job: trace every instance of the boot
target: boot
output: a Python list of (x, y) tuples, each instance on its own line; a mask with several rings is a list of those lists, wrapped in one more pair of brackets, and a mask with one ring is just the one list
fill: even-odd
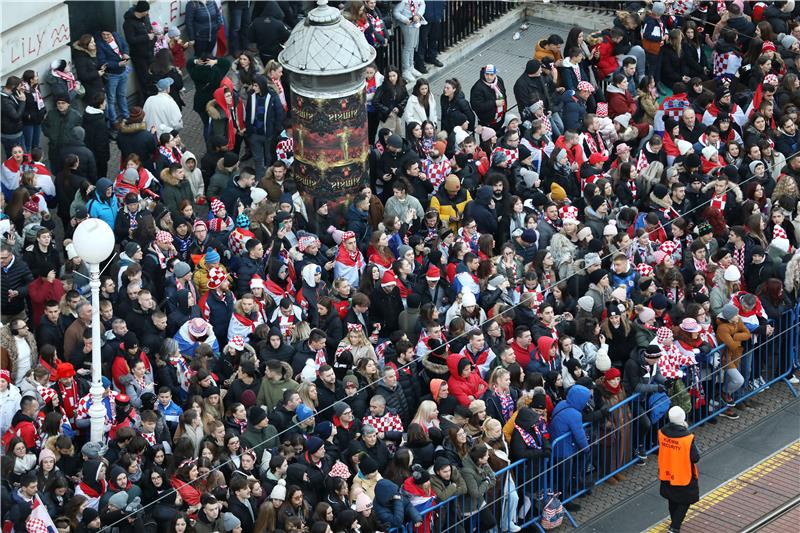
[(625, 481), (626, 477), (622, 473), (618, 473), (613, 476), (618, 482), (622, 482)]

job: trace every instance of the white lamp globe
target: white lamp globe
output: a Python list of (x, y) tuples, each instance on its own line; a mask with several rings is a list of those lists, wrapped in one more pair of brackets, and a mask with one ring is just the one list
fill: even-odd
[(73, 237), (73, 243), (77, 254), (87, 263), (92, 264), (99, 264), (110, 256), (113, 251), (115, 243), (115, 239), (113, 231), (103, 220), (95, 218), (90, 218), (80, 223), (76, 228)]

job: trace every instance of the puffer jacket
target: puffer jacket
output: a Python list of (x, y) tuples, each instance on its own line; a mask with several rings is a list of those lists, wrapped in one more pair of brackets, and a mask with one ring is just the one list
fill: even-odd
[(152, 32), (152, 27), (149, 15), (142, 18), (137, 18), (134, 11), (135, 7), (131, 7), (125, 12), (123, 26), (124, 35), (129, 47), (131, 58), (142, 61), (147, 61), (152, 60), (154, 52), (153, 41), (149, 40), (148, 33)]
[(190, 183), (184, 178), (179, 180), (174, 177), (168, 167), (161, 170), (160, 178), (162, 183), (161, 198), (165, 206), (171, 213), (173, 218), (180, 214), (179, 210), (179, 206), (182, 200), (188, 200), (191, 204), (194, 200)]
[(222, 14), (219, 7), (215, 1), (210, 0), (205, 2), (191, 1), (186, 5), (185, 22), (186, 22), (187, 40), (192, 41), (198, 40), (208, 42), (216, 39), (217, 32), (222, 23)]
[(441, 120), (441, 130), (451, 132), (454, 126), (459, 125), (455, 122), (453, 117), (454, 113), (459, 112), (466, 116), (469, 123), (468, 130), (471, 131), (474, 129), (475, 121), (475, 115), (463, 92), (459, 90), (452, 100), (443, 94), (440, 98)]
[(439, 213), (439, 217), (442, 222), (455, 232), (457, 231), (459, 226), (458, 222), (451, 222), (449, 217), (455, 217), (463, 214), (467, 206), (472, 200), (470, 193), (462, 188), (458, 192), (454, 198), (450, 196), (443, 185), (431, 199), (430, 208), (435, 210)]
[[(591, 391), (582, 385), (575, 385), (569, 389), (566, 400), (558, 403), (555, 407), (551, 416), (550, 429), (551, 435), (554, 445), (554, 457), (559, 458), (568, 457), (588, 448), (588, 441), (582, 423), (582, 413), (592, 395)], [(559, 442), (558, 438), (564, 435), (570, 435)]]
[(475, 513), (481, 508), (487, 491), (495, 485), (496, 477), (494, 472), (489, 464), (484, 465), (480, 467), (473, 462), (468, 453), (463, 460), (463, 466), (461, 473), (467, 486), (468, 498), (465, 498), (462, 510), (465, 513)]
[[(488, 85), (484, 82), (484, 76), (485, 66), (480, 70), (480, 78), (472, 87), (470, 93), (470, 103), (477, 117), (479, 124), (494, 127), (498, 125), (501, 126), (505, 117), (505, 111), (498, 121), (496, 118), (496, 104), (497, 96), (493, 88)], [(500, 92), (503, 98), (507, 100), (507, 93), (503, 79), (497, 75), (496, 80)]]
[(447, 365), (450, 372), (450, 377), (448, 383), (450, 395), (454, 397), (463, 405), (468, 407), (471, 402), (470, 396), (474, 399), (481, 399), (488, 389), (488, 384), (484, 381), (475, 367), (467, 379), (461, 377), (458, 371), (459, 360), (466, 358), (458, 353), (454, 353), (448, 356)]
[(386, 479), (380, 479), (375, 487), (374, 510), (377, 519), (391, 528), (401, 528), (405, 522), (410, 522), (415, 523), (422, 522), (422, 517), (406, 497), (405, 499), (400, 493), (400, 489), (396, 483)]
[(22, 119), (25, 108), (25, 101), (19, 101), (15, 95), (6, 93), (4, 89), (0, 94), (1, 112), (0, 118), (2, 134), (11, 136), (21, 134), (23, 127), (23, 123)]

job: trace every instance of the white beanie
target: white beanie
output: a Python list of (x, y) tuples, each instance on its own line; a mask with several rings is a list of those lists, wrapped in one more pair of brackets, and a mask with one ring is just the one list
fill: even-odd
[(477, 305), (476, 298), (472, 292), (466, 291), (462, 293), (462, 307), (473, 306)]
[(677, 140), (676, 143), (677, 147), (679, 151), (680, 155), (686, 155), (692, 147), (692, 145), (689, 141), (681, 140)]
[(314, 359), (307, 359), (305, 363), (304, 367), (300, 373), (301, 377), (304, 381), (313, 382), (316, 378), (317, 369), (315, 363)]
[(470, 135), (460, 127), (462, 126), (455, 126), (453, 129), (454, 137), (456, 145), (457, 146), (461, 145), (465, 139)]
[(741, 277), (741, 272), (740, 274), (739, 268), (733, 265), (729, 265), (725, 270), (723, 276), (725, 281), (734, 282), (740, 281)]
[(279, 479), (269, 495), (269, 499), (276, 500), (285, 501), (286, 495), (286, 483), (284, 479)]
[(669, 409), (668, 414), (668, 418), (671, 424), (680, 425), (686, 427), (686, 414), (684, 410), (679, 406), (674, 406)]
[(711, 160), (713, 156), (718, 154), (718, 151), (714, 146), (708, 145), (707, 146), (703, 148), (701, 152), (703, 157), (707, 160)]
[(605, 372), (611, 368), (611, 362), (610, 358), (607, 354), (607, 350), (599, 350), (596, 355), (595, 364), (596, 369), (600, 372)]

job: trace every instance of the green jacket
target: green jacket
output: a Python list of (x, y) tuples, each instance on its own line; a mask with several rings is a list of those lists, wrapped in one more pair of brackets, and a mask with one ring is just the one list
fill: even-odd
[[(210, 179), (207, 189), (207, 198), (219, 198), (223, 191), (229, 186), (233, 173), (228, 173), (223, 167), (221, 169), (222, 159), (220, 159), (217, 169)], [(230, 212), (228, 215), (233, 216)]]
[(637, 348), (644, 348), (648, 346), (655, 337), (655, 330), (651, 330), (647, 329), (636, 321), (631, 323), (634, 333), (634, 337), (636, 344)]
[(473, 513), (478, 511), (482, 507), (482, 503), (488, 490), (494, 486), (496, 482), (496, 477), (491, 467), (487, 464), (482, 467), (478, 467), (472, 460), (468, 454), (463, 460), (463, 466), (461, 472), (467, 487), (467, 492), (468, 496), (464, 499), (464, 508), (461, 510), (465, 513)]
[(278, 435), (277, 429), (273, 425), (268, 425), (260, 430), (253, 427), (248, 426), (240, 438), (242, 448), (251, 448), (255, 451), (257, 459), (260, 459), (264, 449), (275, 447), (278, 443), (277, 435)]
[(438, 500), (442, 502), (454, 496), (467, 494), (468, 491), (466, 482), (457, 468), (451, 467), (451, 476), (450, 483), (446, 486), (444, 482), (437, 474), (430, 477), (431, 487), (436, 495)]
[(191, 79), (194, 81), (196, 89), (193, 105), (193, 110), (203, 116), (205, 116), (206, 108), (206, 104), (213, 99), (213, 93), (217, 89), (231, 67), (231, 61), (221, 57), (213, 67), (204, 66), (195, 64), (193, 59), (187, 62), (187, 70)]
[(299, 384), (291, 378), (284, 379), (274, 382), (266, 378), (263, 378), (261, 384), (259, 391), (257, 395), (256, 403), (265, 407), (269, 412), (282, 401), (284, 391), (288, 390), (297, 391)]
[(173, 179), (168, 169), (164, 169), (161, 174), (162, 187), (161, 194), (161, 199), (166, 208), (171, 212), (173, 219), (179, 214), (179, 206), (182, 200), (186, 199), (193, 204), (194, 198), (190, 184), (186, 178), (178, 182)]
[(42, 131), (49, 141), (49, 149), (52, 154), (53, 150), (58, 151), (73, 135), (73, 128), (82, 124), (82, 117), (77, 111), (70, 107), (64, 115), (55, 109), (48, 111), (42, 124)]

